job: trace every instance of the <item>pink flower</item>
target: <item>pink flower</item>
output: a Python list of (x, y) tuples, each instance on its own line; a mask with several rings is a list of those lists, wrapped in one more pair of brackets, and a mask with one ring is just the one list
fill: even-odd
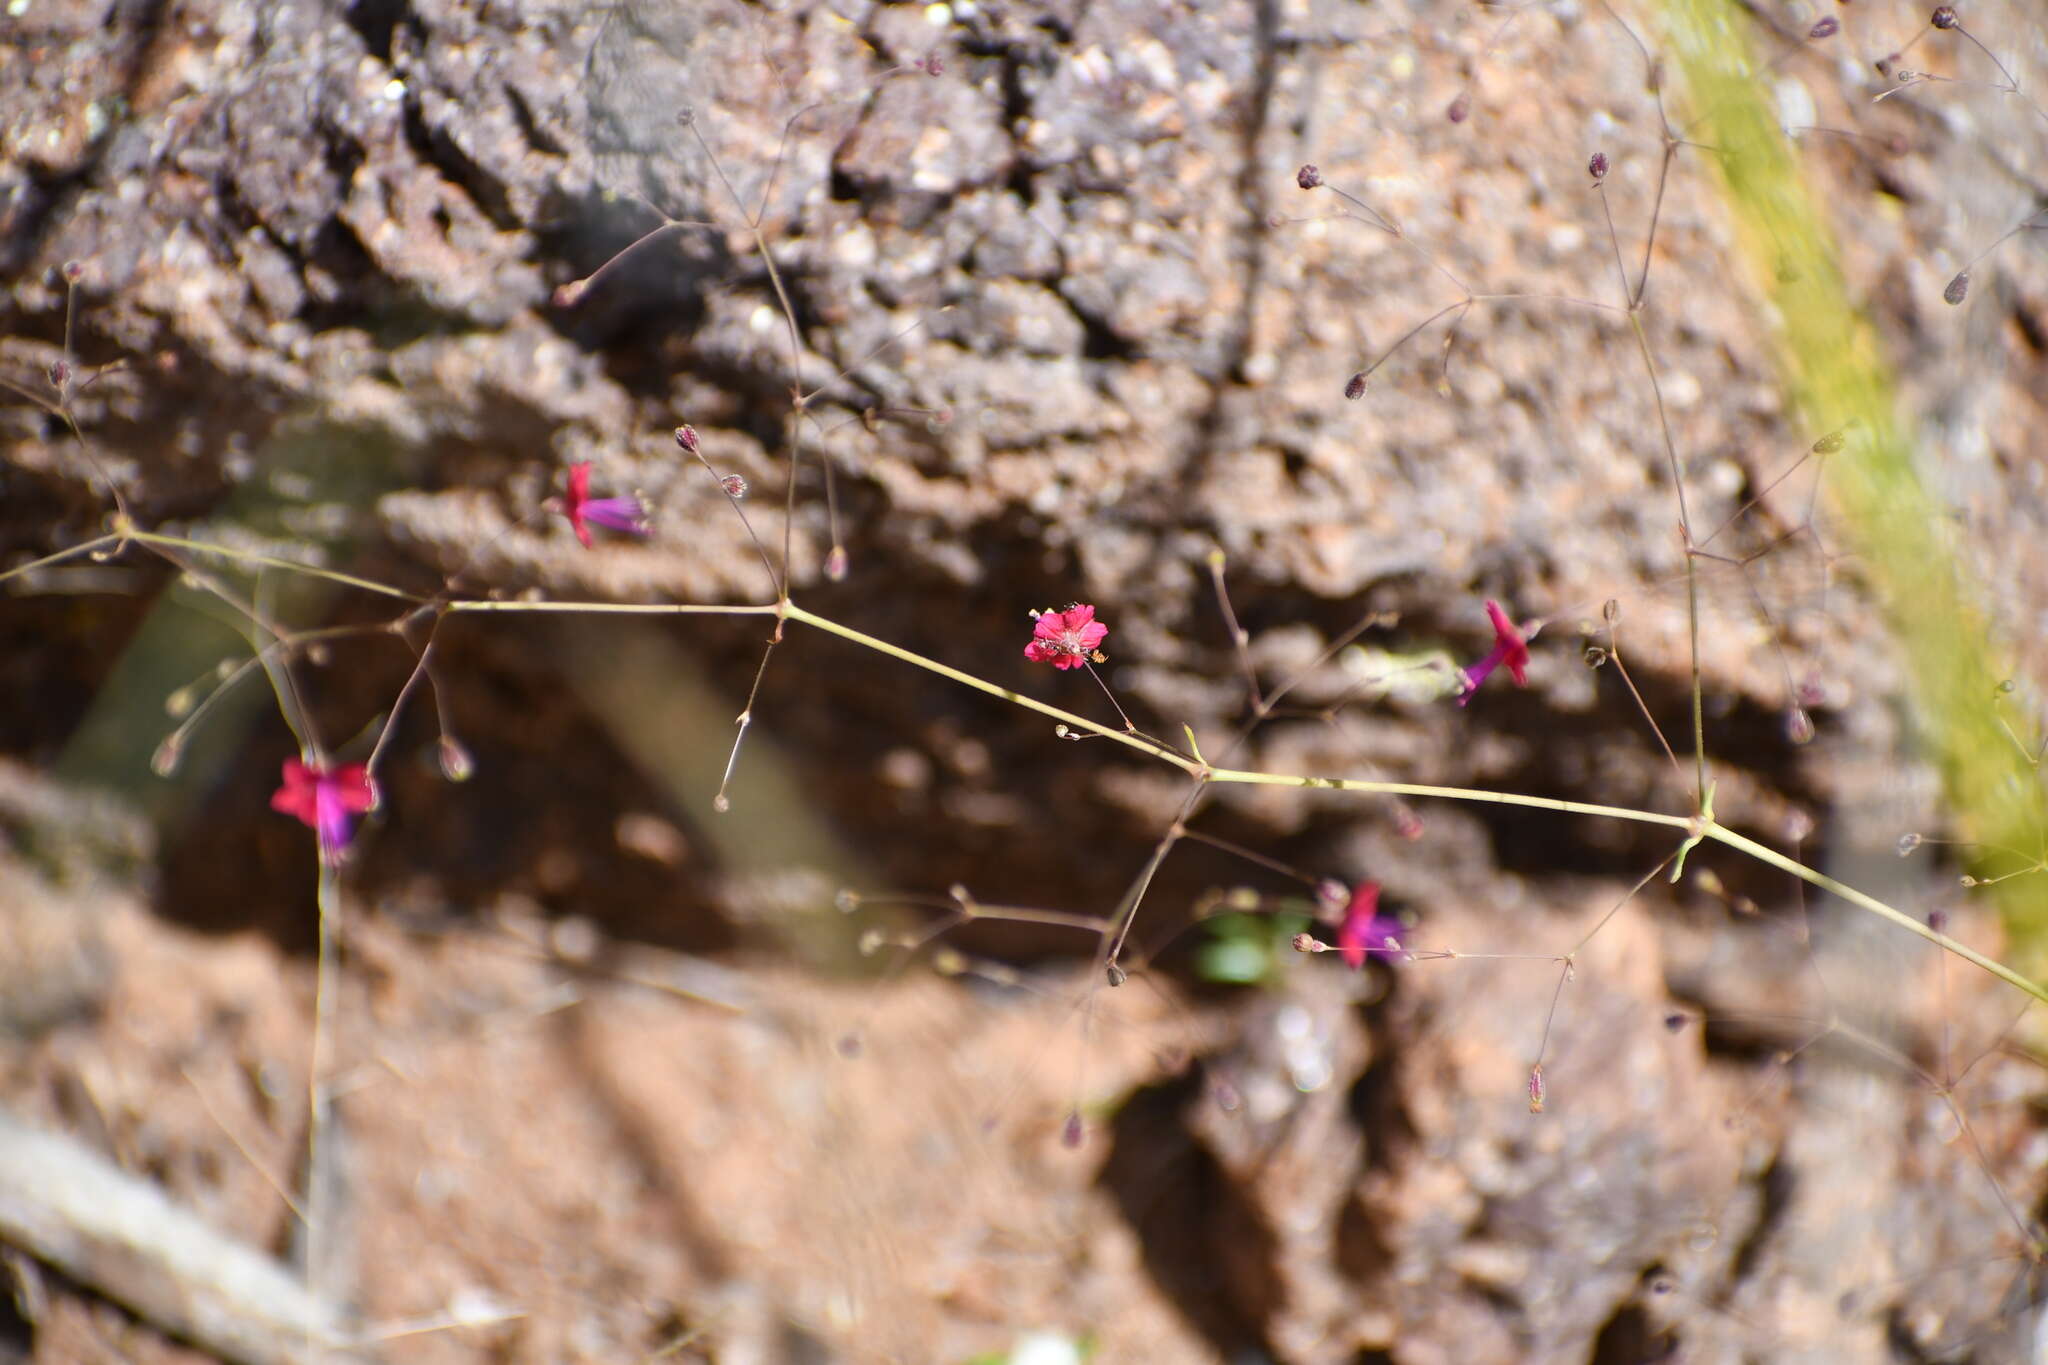
[(1524, 635), (1509, 618), (1497, 602), (1489, 599), (1484, 605), (1495, 630), (1495, 646), (1483, 659), (1463, 670), (1463, 683), (1457, 704), (1464, 706), (1490, 674), (1505, 663), (1517, 687), (1526, 685), (1526, 667), (1529, 661), (1529, 653)]
[(1109, 630), (1107, 626), (1094, 620), (1095, 608), (1091, 605), (1073, 604), (1063, 611), (1048, 611), (1037, 613), (1033, 639), (1023, 651), (1029, 661), (1048, 663), (1061, 670), (1076, 668), (1102, 658), (1096, 651)]
[(617, 497), (593, 499), (589, 496), (590, 462), (572, 463), (567, 476), (567, 492), (561, 508), (577, 538), (586, 549), (593, 545), (587, 523), (594, 523), (612, 530), (634, 535), (646, 535), (650, 529), (644, 506), (637, 497)]
[(376, 805), (375, 790), (362, 763), (333, 768), (306, 764), (298, 758), (287, 758), (283, 765), (283, 785), (271, 796), (272, 809), (293, 816), (316, 831), (322, 861), (333, 867), (344, 861), (353, 831), (353, 816)]
[(1398, 937), (1403, 928), (1399, 919), (1378, 909), (1380, 883), (1365, 880), (1353, 888), (1337, 935), (1338, 947), (1347, 965), (1355, 970), (1361, 969), (1368, 953), (1385, 959), (1406, 958)]

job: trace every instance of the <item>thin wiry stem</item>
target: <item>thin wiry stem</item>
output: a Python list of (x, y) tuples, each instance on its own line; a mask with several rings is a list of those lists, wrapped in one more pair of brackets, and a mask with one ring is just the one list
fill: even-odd
[(116, 534), (106, 534), (63, 550), (60, 550), (0, 572), (0, 584), (16, 577), (29, 575), (41, 569), (53, 567), (79, 557), (97, 557), (100, 553), (118, 546), (123, 538)]
[(722, 814), (730, 809), (729, 789), (735, 772), (742, 745), (752, 721), (752, 712), (774, 648), (783, 638), (782, 618), (778, 617), (774, 631), (768, 642), (754, 676), (743, 710), (736, 719), (736, 735), (711, 807)]
[(414, 667), (394, 700), (365, 765), (374, 791), (378, 789), (375, 782), (382, 757), (395, 736), (405, 705), (422, 680), (428, 678), (428, 670), (436, 642), (432, 633), (419, 653)]
[(1609, 621), (1608, 626), (1609, 654), (1637, 707), (1680, 780), (1683, 784), (1684, 771), (1661, 727), (1654, 718), (1628, 670), (1618, 641), (1618, 622)]
[[(1210, 785), (1231, 783), (1339, 791), (1496, 805), (1661, 826), (1720, 843), (1883, 918), (1981, 968), (2032, 997), (2048, 1003), (2048, 988), (1863, 892), (1724, 826), (1702, 814), (1682, 815), (1509, 792), (1352, 778), (1273, 773), (1215, 767), (1141, 734), (1117, 729), (988, 681), (789, 603), (724, 605), (591, 603), (471, 600), (447, 603), (448, 613), (586, 612), (593, 614), (771, 616), (784, 620), (808, 625), (1082, 731), (1099, 736), (1176, 767), (1197, 780), (1183, 808), (1192, 811)], [(271, 564), (267, 557), (194, 541), (185, 548)], [(1181, 830), (1162, 843), (1142, 880), (1148, 882)], [(275, 567), (327, 578), (327, 572), (289, 561), (275, 561)], [(273, 678), (289, 723), (297, 724), (286, 685)], [(1114, 932), (1119, 944), (1129, 929), (1128, 905)]]
[[(124, 538), (154, 549), (183, 551), (225, 557), (249, 566), (273, 568), (324, 580), (402, 601), (423, 604), (430, 599), (385, 584), (309, 564), (210, 542), (129, 528), (122, 536), (102, 539)], [(176, 559), (170, 559), (174, 565), (184, 568)]]
[(1189, 790), (1173, 823), (1154, 849), (1137, 880), (1112, 918), (1112, 928), (1098, 963), (1099, 968), (1112, 984), (1119, 982), (1123, 975), (1119, 959), (1140, 905), (1160, 867), (1185, 832), (1185, 822), (1192, 814), (1202, 798), (1206, 784), (1199, 777)]
[[(326, 1240), (331, 1182), (323, 1164), (327, 1157), (331, 1096), (327, 1088), (338, 986), (336, 939), (339, 916), (339, 869), (323, 861), (320, 867), (317, 892), (317, 938), (314, 1027), (307, 1079), (308, 1110), (306, 1187), (303, 1196), (305, 1239), (305, 1270), (316, 1292), (324, 1287), (318, 1281), (327, 1256)], [(309, 1323), (307, 1347), (310, 1354), (314, 1347)]]

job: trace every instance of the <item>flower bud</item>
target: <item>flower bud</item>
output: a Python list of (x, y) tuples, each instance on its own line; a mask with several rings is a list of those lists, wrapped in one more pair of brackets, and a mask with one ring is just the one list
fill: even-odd
[(459, 783), (467, 781), (474, 774), (474, 762), (472, 756), (463, 744), (452, 736), (444, 734), (440, 737), (438, 757), (440, 767), (444, 777), (451, 782)]
[(1815, 729), (1810, 715), (1805, 707), (1794, 705), (1787, 714), (1785, 724), (1786, 737), (1790, 743), (1802, 746), (1812, 741), (1815, 736)]
[(1296, 177), (1298, 186), (1305, 191), (1320, 187), (1323, 183), (1319, 168), (1314, 163), (1305, 163), (1299, 169)]

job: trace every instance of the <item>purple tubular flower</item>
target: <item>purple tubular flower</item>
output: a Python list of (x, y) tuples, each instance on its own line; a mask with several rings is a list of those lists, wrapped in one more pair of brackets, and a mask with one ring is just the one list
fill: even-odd
[(1489, 599), (1484, 603), (1495, 632), (1495, 646), (1483, 659), (1463, 670), (1464, 685), (1458, 701), (1459, 706), (1467, 705), (1471, 697), (1496, 668), (1506, 665), (1517, 687), (1526, 686), (1526, 667), (1529, 661), (1529, 654), (1525, 637), (1497, 602)]
[(1398, 936), (1404, 929), (1399, 919), (1378, 909), (1380, 883), (1365, 880), (1353, 888), (1337, 936), (1339, 951), (1348, 966), (1355, 970), (1361, 969), (1368, 954), (1386, 960), (1405, 960), (1409, 956), (1401, 947)]
[(579, 462), (571, 465), (567, 479), (567, 490), (562, 509), (580, 543), (588, 549), (592, 544), (588, 523), (630, 535), (646, 535), (650, 529), (645, 507), (637, 497), (590, 498), (589, 494), (590, 462)]

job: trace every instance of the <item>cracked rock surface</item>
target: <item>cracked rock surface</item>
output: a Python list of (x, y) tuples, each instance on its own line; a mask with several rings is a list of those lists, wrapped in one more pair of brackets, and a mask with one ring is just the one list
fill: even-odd
[[(1107, 717), (1092, 683), (1025, 663), (1031, 610), (1089, 601), (1112, 627), (1104, 676), (1142, 727), (1219, 746), (1245, 716), (1244, 665), (1292, 706), (1230, 762), (1680, 810), (1689, 798), (1643, 714), (1688, 758), (1689, 636), (1673, 469), (1710, 547), (1700, 657), (1723, 821), (1995, 944), (1952, 883), (1884, 852), (1934, 819), (1884, 635), (1785, 403), (1700, 148), (1682, 148), (1660, 198), (1663, 145), (1642, 51), (1600, 8), (1561, 3), (1515, 15), (1297, 0), (843, 6), (456, 0), (29, 0), (0, 20), (0, 373), (24, 400), (0, 409), (0, 568), (79, 543), (107, 526), (109, 477), (138, 521), (428, 592), (732, 603), (772, 598), (756, 534), (809, 608), (1007, 687)], [(2012, 1010), (1974, 978), (1801, 900), (1782, 876), (1702, 850), (1680, 887), (1656, 878), (1578, 947), (1671, 847), (1655, 830), (1449, 804), (1401, 806), (1279, 786), (1218, 792), (1197, 827), (1323, 877), (1379, 879), (1423, 947), (1529, 958), (1342, 966), (1288, 955), (1259, 991), (1199, 983), (1200, 909), (1216, 887), (1300, 888), (1206, 845), (1180, 848), (1149, 891), (1141, 928), (1179, 1005), (1112, 997), (1125, 1022), (1048, 1067), (1044, 1037), (1078, 1032), (1071, 931), (976, 924), (959, 946), (1011, 965), (959, 982), (805, 983), (857, 959), (839, 886), (1108, 914), (1182, 802), (1175, 775), (843, 642), (793, 629), (765, 673), (729, 817), (709, 805), (767, 629), (753, 619), (633, 623), (452, 620), (436, 635), (435, 693), (479, 780), (446, 784), (417, 698), (350, 887), (361, 908), (351, 1061), (405, 1053), (429, 1079), (357, 1101), (360, 1308), (396, 1322), (484, 1284), (526, 1323), (421, 1337), (419, 1359), (633, 1359), (698, 1329), (715, 1359), (977, 1359), (1050, 1325), (1118, 1360), (2019, 1360), (2034, 1279), (2003, 1264), (2040, 1192), (2034, 1073), (2000, 1044)], [(165, 695), (247, 645), (161, 564), (137, 557), (54, 572), (0, 601), (8, 925), (22, 926), (5, 1098), (106, 1144), (253, 1241), (272, 1238), (280, 1211), (184, 1080), (170, 1014), (249, 1075), (248, 1114), (291, 1170), (314, 906), (303, 835), (266, 808), (291, 739), (256, 682), (167, 781), (149, 776)], [(1756, 32), (1888, 346), (1965, 547), (2018, 634), (2016, 676), (2040, 678), (2044, 274), (2025, 232), (1977, 268), (1967, 308), (1940, 304), (1941, 285), (2048, 185), (2048, 141), (2019, 98), (1940, 91), (1878, 102), (1868, 61), (1927, 25), (1918, 9), (1872, 0), (1829, 48)], [(135, 903), (75, 931), (74, 788), (115, 788), (155, 826), (154, 855), (117, 860)], [(375, 633), (305, 665), (303, 705), (336, 742), (371, 732), (416, 662), (396, 636)], [(574, 460), (653, 508), (654, 535), (582, 550), (547, 505)], [(1542, 622), (1527, 687), (1449, 703), (1449, 671), (1486, 650), (1485, 597)], [(648, 1006), (643, 977), (709, 959), (744, 979), (739, 1023)], [(385, 625), (388, 602), (238, 578), (301, 625)], [(87, 458), (43, 408), (68, 326)], [(751, 533), (670, 433), (685, 421), (746, 492)], [(53, 1361), (114, 1329), (75, 1300), (34, 1342)], [(1616, 274), (1637, 275), (1654, 201), (1642, 366)], [(1630, 684), (1583, 654), (1611, 598)], [(432, 1223), (425, 1283), (376, 1271)], [(1240, 661), (1207, 566), (1220, 549), (1247, 646)], [(569, 985), (589, 992), (574, 1023), (531, 1025)], [(1078, 1155), (1058, 1141), (1073, 1107), (1090, 1131)], [(805, 395), (792, 499), (791, 391)], [(835, 1047), (863, 1028), (868, 1074)], [(120, 1359), (179, 1358), (142, 1336)], [(564, 922), (605, 946), (562, 952)], [(1550, 1099), (1526, 1112), (1539, 1054)]]

